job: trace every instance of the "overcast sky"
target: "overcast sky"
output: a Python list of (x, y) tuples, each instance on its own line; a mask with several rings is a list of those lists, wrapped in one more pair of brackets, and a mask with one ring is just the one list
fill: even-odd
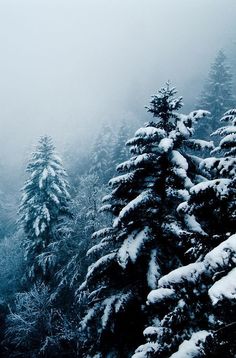
[(185, 95), (185, 102), (190, 101), (207, 73), (209, 66), (219, 49), (232, 47), (236, 32), (235, 20), (236, 8), (236, 0), (0, 0), (0, 148), (2, 160), (21, 160), (25, 150), (43, 134), (47, 133), (53, 136), (61, 150), (65, 143), (76, 140), (80, 146), (80, 138), (90, 137), (89, 131), (93, 132), (103, 120), (117, 121), (119, 118), (137, 114), (146, 120), (144, 106), (153, 92), (169, 79), (178, 87), (180, 94)]

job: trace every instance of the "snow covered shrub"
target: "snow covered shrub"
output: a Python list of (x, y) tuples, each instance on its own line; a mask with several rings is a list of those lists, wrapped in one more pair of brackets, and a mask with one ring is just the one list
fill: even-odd
[[(7, 320), (6, 341), (8, 348), (12, 353), (17, 355), (31, 358), (36, 357), (59, 357), (67, 354), (69, 348), (69, 353), (71, 357), (76, 356), (76, 341), (79, 337), (76, 337), (76, 327), (72, 327), (72, 322), (69, 322), (60, 309), (56, 308), (54, 303), (51, 299), (51, 293), (49, 288), (44, 284), (36, 284), (29, 292), (19, 293), (16, 297), (15, 307), (9, 315)], [(74, 342), (74, 351), (72, 348)]]

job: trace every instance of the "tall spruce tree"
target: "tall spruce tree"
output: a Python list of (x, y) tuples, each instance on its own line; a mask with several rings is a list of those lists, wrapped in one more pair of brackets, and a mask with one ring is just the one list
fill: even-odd
[[(196, 159), (184, 153), (186, 147), (199, 147), (210, 144), (203, 141), (197, 142), (191, 139), (194, 122), (207, 114), (203, 111), (195, 111), (186, 116), (176, 113), (182, 106), (182, 98), (175, 98), (176, 91), (167, 84), (152, 99), (148, 110), (155, 119), (135, 133), (135, 137), (127, 142), (133, 156), (127, 161), (119, 165), (116, 169), (122, 174), (109, 181), (113, 191), (104, 198), (104, 207), (100, 210), (106, 210), (114, 215), (113, 226), (102, 229), (94, 234), (92, 239), (98, 241), (87, 253), (94, 261), (88, 269), (86, 280), (81, 287), (81, 293), (87, 308), (87, 313), (81, 323), (81, 354), (91, 357), (127, 357), (140, 339), (139, 330), (143, 323), (145, 315), (144, 304), (146, 300), (146, 295), (150, 288), (156, 287), (158, 279), (172, 268), (179, 266), (178, 247), (179, 239), (185, 237), (185, 231), (180, 228), (176, 212), (176, 208), (180, 202), (188, 198), (190, 188), (198, 179), (195, 173)], [(171, 256), (172, 251), (176, 249), (176, 255)]]
[(219, 126), (219, 121), (223, 114), (229, 109), (233, 107), (235, 103), (235, 99), (232, 94), (232, 76), (230, 68), (227, 64), (227, 59), (223, 51), (219, 51), (216, 57), (214, 62), (211, 67), (208, 78), (199, 99), (197, 106), (199, 108), (203, 108), (211, 113), (211, 115), (205, 123), (200, 123), (196, 131), (196, 137), (198, 138), (209, 139), (211, 133), (216, 130)]
[(26, 236), (24, 242), (26, 262), (28, 267), (27, 275), (33, 283), (39, 280), (49, 283), (52, 278), (53, 269), (57, 263), (57, 259), (53, 247), (60, 238), (60, 233), (59, 226), (69, 214), (68, 205), (70, 198), (68, 191), (69, 187), (67, 180), (67, 175), (60, 159), (56, 153), (51, 137), (45, 136), (39, 140), (39, 143), (32, 155), (26, 170), (29, 177), (22, 190), (22, 199), (19, 210), (20, 218), (19, 220), (24, 230)]
[(235, 357), (236, 353), (236, 254), (236, 161), (235, 156), (236, 148), (236, 110), (229, 110), (222, 119), (227, 125), (218, 129), (214, 134), (222, 136), (219, 145), (214, 151), (222, 154), (221, 158), (206, 158), (201, 165), (203, 171), (210, 179), (191, 187), (189, 199), (178, 206), (178, 212), (182, 216), (191, 239), (192, 247), (188, 253), (191, 258), (191, 263), (175, 270), (160, 278), (156, 289), (149, 293), (147, 301), (151, 310), (152, 325), (145, 329), (144, 334), (148, 342), (138, 348), (134, 357), (170, 357), (174, 358), (191, 357)]

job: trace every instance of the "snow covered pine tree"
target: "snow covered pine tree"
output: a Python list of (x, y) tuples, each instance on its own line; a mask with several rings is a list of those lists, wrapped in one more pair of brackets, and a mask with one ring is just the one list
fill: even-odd
[(115, 141), (114, 134), (110, 126), (106, 123), (104, 123), (99, 134), (96, 139), (94, 145), (91, 155), (90, 160), (90, 168), (89, 173), (94, 174), (98, 176), (101, 184), (107, 184), (112, 175), (113, 175), (114, 171), (112, 164), (112, 152), (111, 148), (113, 148)]
[(214, 62), (211, 67), (207, 81), (204, 87), (198, 102), (197, 106), (204, 109), (208, 110), (211, 114), (207, 121), (205, 121), (198, 126), (197, 126), (195, 134), (196, 138), (209, 139), (211, 133), (216, 130), (219, 126), (219, 121), (222, 115), (230, 108), (234, 107), (235, 99), (232, 94), (232, 75), (230, 71), (230, 67), (226, 64), (226, 57), (223, 51), (219, 51), (216, 57)]
[(153, 312), (153, 325), (145, 329), (144, 334), (149, 342), (137, 349), (134, 358), (155, 357), (169, 357), (174, 358), (193, 357), (225, 357), (232, 358), (236, 356), (236, 247), (236, 157), (236, 109), (227, 112), (221, 120), (230, 123), (219, 129), (213, 134), (223, 136), (217, 148), (212, 153), (223, 153), (223, 158), (206, 158), (201, 165), (202, 169), (211, 179), (198, 184), (191, 188), (189, 200), (178, 207), (179, 214), (184, 218), (187, 228), (191, 234), (192, 248), (189, 252), (193, 262), (177, 269), (162, 277), (159, 281), (156, 289), (150, 292), (147, 301)]
[[(185, 153), (184, 147), (197, 147), (201, 145), (190, 138), (193, 132), (193, 123), (207, 114), (203, 111), (195, 111), (186, 116), (176, 113), (182, 106), (182, 98), (175, 98), (176, 91), (167, 84), (152, 99), (148, 111), (153, 114), (155, 121), (148, 123), (137, 131), (134, 138), (128, 141), (127, 145), (131, 147), (132, 158), (116, 167), (121, 175), (109, 181), (113, 191), (104, 198), (104, 205), (100, 210), (106, 210), (114, 215), (113, 226), (106, 228), (94, 233), (93, 240), (99, 241), (86, 253), (95, 261), (89, 268), (85, 281), (80, 290), (86, 294), (87, 314), (81, 322), (81, 339), (82, 351), (85, 357), (128, 357), (141, 339), (139, 329), (144, 323), (145, 312), (143, 307), (148, 289), (156, 287), (160, 275), (179, 265), (178, 248), (176, 244), (185, 233), (179, 226), (176, 210), (178, 204), (187, 199), (189, 190), (198, 179), (194, 172), (195, 160)], [(201, 144), (210, 145), (202, 140)], [(172, 256), (175, 249), (176, 255)]]
[(62, 165), (61, 159), (57, 156), (51, 137), (45, 136), (40, 139), (38, 146), (33, 154), (27, 168), (27, 173), (29, 173), (29, 178), (26, 182), (22, 190), (23, 194), (19, 210), (20, 218), (19, 220), (23, 228), (26, 235), (24, 242), (26, 262), (28, 266), (28, 270), (27, 275), (33, 283), (39, 280), (49, 284), (52, 279), (52, 273), (57, 261), (53, 248), (58, 239), (59, 241), (58, 226), (63, 219), (69, 215), (68, 206), (70, 198), (68, 191), (69, 186), (67, 180), (67, 175)]
[(116, 136), (114, 145), (112, 149), (112, 165), (113, 165), (115, 169), (117, 165), (129, 159), (129, 153), (128, 149), (125, 145), (126, 142), (132, 132), (130, 126), (123, 120), (119, 128), (117, 136)]

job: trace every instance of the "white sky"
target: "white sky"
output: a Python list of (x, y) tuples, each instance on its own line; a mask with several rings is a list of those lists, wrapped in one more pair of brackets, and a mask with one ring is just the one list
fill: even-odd
[(128, 112), (143, 114), (146, 120), (144, 107), (152, 93), (169, 78), (178, 88), (180, 93), (185, 95), (185, 102), (190, 101), (207, 73), (209, 66), (218, 50), (232, 46), (236, 32), (235, 20), (236, 8), (236, 0), (0, 0), (0, 159), (7, 161), (22, 160), (23, 152), (43, 134), (48, 133), (53, 136), (58, 143), (65, 143), (78, 137), (78, 146), (80, 138), (85, 138), (89, 130), (94, 131), (103, 120), (117, 121)]

